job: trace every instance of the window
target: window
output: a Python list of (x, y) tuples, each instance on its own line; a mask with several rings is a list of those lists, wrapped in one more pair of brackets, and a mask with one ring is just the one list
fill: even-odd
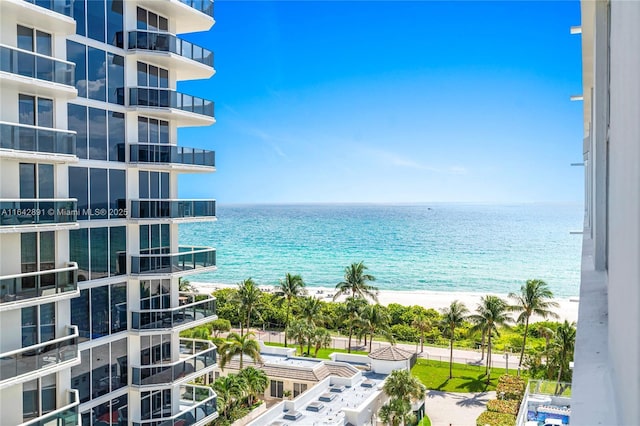
[(35, 379), (24, 383), (22, 389), (23, 422), (27, 422), (50, 412), (56, 410), (56, 374), (50, 374), (39, 379)]
[(276, 398), (282, 398), (283, 396), (283, 383), (282, 381), (270, 380), (270, 396)]
[(171, 308), (171, 280), (163, 280), (157, 279), (155, 280), (140, 280), (140, 307), (143, 310)]
[(78, 263), (79, 271), (78, 270), (79, 281), (92, 280), (110, 276), (126, 274), (126, 227), (110, 227), (90, 228), (78, 229), (69, 231), (69, 243), (70, 257)]
[(82, 159), (106, 160), (124, 162), (125, 115), (121, 113), (77, 105), (68, 104), (68, 128), (77, 132), (76, 141), (76, 155)]
[(72, 41), (67, 41), (67, 60), (76, 64), (75, 73), (75, 86), (78, 91), (78, 96), (101, 101), (124, 105), (124, 56), (113, 54)]
[(19, 94), (19, 123), (24, 124), (42, 127), (46, 127), (50, 128), (54, 127), (53, 118), (53, 100), (24, 94)]
[[(51, 34), (19, 25), (17, 27), (17, 47), (20, 49), (41, 54), (47, 56), (52, 56), (52, 41)], [(45, 79), (50, 79), (54, 71), (52, 62), (45, 58), (17, 51), (17, 57), (18, 73), (24, 76)]]
[(86, 341), (90, 339), (96, 339), (111, 334), (127, 330), (127, 300), (126, 283), (115, 284), (91, 288), (81, 290), (80, 296), (71, 300), (71, 322), (78, 325), (80, 337), (80, 341)]
[(141, 348), (140, 357), (141, 365), (149, 365), (158, 364), (164, 362), (171, 362), (172, 357), (171, 350), (171, 335), (167, 334), (163, 335), (141, 336), (140, 341)]
[[(73, 17), (76, 21), (76, 30), (77, 34), (114, 45), (118, 47), (122, 47), (123, 16), (123, 0), (75, 0), (73, 3)], [(87, 21), (91, 24), (86, 26)]]
[[(101, 426), (109, 424), (114, 425), (124, 425), (128, 423), (126, 422), (127, 416), (127, 394), (124, 395), (112, 400), (96, 406), (91, 409), (91, 417), (94, 419), (93, 426)], [(117, 415), (117, 423), (114, 419), (112, 423), (106, 423), (100, 419), (108, 418), (115, 419)], [(85, 418), (83, 418), (82, 423), (83, 426), (91, 426), (90, 420), (88, 417), (85, 424)]]
[(301, 383), (294, 383), (293, 395), (294, 399), (296, 397), (307, 390), (307, 384)]
[(78, 199), (79, 220), (93, 219), (120, 218), (126, 217), (126, 174), (124, 170), (95, 168), (69, 167), (69, 197)]
[(138, 86), (142, 87), (163, 88), (168, 88), (168, 70), (141, 62), (137, 62), (138, 78)]
[(141, 392), (141, 419), (146, 420), (156, 418), (169, 417), (172, 415), (171, 396), (171, 389), (166, 389), (164, 390)]
[(37, 198), (54, 198), (54, 166), (50, 164), (42, 164), (20, 163), (19, 172), (20, 198), (32, 199)]
[(153, 118), (138, 116), (138, 142), (142, 143), (161, 144), (169, 144), (169, 123), (168, 121), (153, 119)]
[(21, 325), (22, 347), (24, 348), (55, 339), (55, 303), (50, 303), (37, 306), (32, 306), (21, 309)]
[(169, 190), (169, 173), (159, 172), (139, 171), (139, 199), (167, 199), (170, 197)]
[(170, 229), (169, 224), (155, 224), (151, 225), (139, 225), (140, 249), (140, 254), (165, 254), (170, 252), (170, 246), (171, 242), (170, 237)]
[[(25, 273), (55, 269), (55, 231), (47, 231), (49, 232), (31, 233), (24, 233), (20, 234), (21, 242), (21, 272)], [(32, 276), (22, 278), (22, 288), (26, 290), (31, 288), (35, 290), (36, 278)], [(55, 286), (55, 278), (52, 273), (51, 275), (41, 275), (41, 287)]]
[[(71, 368), (71, 387), (78, 390), (81, 403), (85, 403), (93, 399), (127, 386), (127, 338), (81, 351), (81, 364)], [(120, 396), (118, 407), (124, 407), (126, 403), (126, 394), (123, 401)]]
[(141, 30), (154, 31), (168, 31), (168, 19), (164, 17), (152, 12), (142, 8), (138, 7), (137, 10), (137, 29)]

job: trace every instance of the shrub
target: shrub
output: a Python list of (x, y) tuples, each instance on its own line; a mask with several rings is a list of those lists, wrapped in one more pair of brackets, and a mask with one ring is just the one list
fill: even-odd
[(414, 328), (410, 326), (402, 324), (396, 324), (391, 327), (391, 332), (394, 338), (401, 341), (418, 341), (420, 335), (418, 331)]
[(499, 399), (513, 400), (520, 401), (523, 397), (526, 385), (525, 381), (521, 378), (515, 376), (509, 375), (504, 375), (499, 378), (498, 384), (496, 388), (496, 393)]
[(487, 411), (485, 411), (479, 415), (476, 421), (476, 426), (513, 426), (516, 421), (516, 416), (509, 414)]
[(517, 415), (519, 408), (519, 401), (513, 400), (490, 400), (487, 404), (487, 411), (508, 414), (513, 415)]

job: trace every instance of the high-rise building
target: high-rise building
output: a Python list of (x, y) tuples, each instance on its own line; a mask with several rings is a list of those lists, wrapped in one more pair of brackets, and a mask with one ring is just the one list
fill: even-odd
[(215, 171), (214, 152), (177, 145), (178, 127), (205, 126), (215, 123), (213, 102), (177, 91), (177, 81), (210, 78), (214, 73), (212, 52), (176, 36), (181, 33), (209, 30), (213, 25), (213, 0), (0, 0), (0, 412), (2, 425), (34, 424), (95, 425), (203, 425), (216, 418), (216, 397), (211, 388), (193, 385), (195, 379), (214, 370), (217, 350), (210, 342), (179, 338), (179, 332), (216, 319), (214, 298), (181, 291), (181, 276), (215, 269), (215, 249), (208, 247), (183, 247), (178, 244), (179, 223), (216, 220), (214, 200), (178, 200), (178, 174)]
[(640, 254), (640, 2), (613, 0), (581, 0), (581, 25), (573, 31), (581, 34), (582, 40), (584, 131), (583, 151), (585, 170), (585, 218), (579, 312), (574, 363), (571, 425), (640, 425)]

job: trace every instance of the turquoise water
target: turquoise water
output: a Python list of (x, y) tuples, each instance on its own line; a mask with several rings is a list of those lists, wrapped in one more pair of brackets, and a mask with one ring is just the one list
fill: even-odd
[(363, 260), (377, 280), (375, 284), (381, 289), (404, 290), (463, 291), (505, 293), (517, 290), (526, 279), (536, 278), (545, 280), (557, 297), (578, 296), (581, 243), (581, 235), (570, 235), (569, 231), (582, 229), (583, 209), (581, 205), (524, 204), (516, 205), (440, 204), (415, 205), (270, 205), (218, 206), (218, 222), (180, 225), (180, 244), (213, 246), (217, 248), (218, 271), (189, 277), (193, 281), (236, 283), (250, 276), (261, 285), (275, 284), (288, 272), (301, 274), (308, 286), (334, 286), (342, 279), (344, 267), (353, 262)]

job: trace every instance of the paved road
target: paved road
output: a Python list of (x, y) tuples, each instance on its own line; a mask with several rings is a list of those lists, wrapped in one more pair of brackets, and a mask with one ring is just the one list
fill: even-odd
[[(403, 349), (413, 352), (417, 351), (420, 358), (431, 359), (448, 362), (450, 354), (448, 348), (424, 345), (424, 352), (420, 352), (420, 347), (417, 345), (398, 343), (397, 346)], [(454, 362), (475, 365), (484, 365), (485, 361), (480, 359), (482, 356), (480, 351), (457, 349), (454, 348), (453, 354)], [(519, 354), (510, 354), (507, 361), (503, 352), (493, 354), (492, 367), (515, 369), (517, 366)], [(283, 343), (284, 339), (284, 335), (282, 332), (256, 331), (257, 338), (267, 343), (274, 342)], [(332, 347), (339, 348), (346, 348), (348, 344), (348, 338), (342, 337), (332, 337), (333, 342)], [(362, 344), (358, 345), (357, 339), (352, 339), (352, 349), (367, 350), (369, 349)], [(373, 341), (372, 349), (389, 345), (386, 341)]]
[(471, 393), (455, 393), (435, 391), (431, 390), (427, 394), (425, 409), (431, 421), (432, 426), (475, 426), (477, 417), (485, 410), (487, 402), (496, 397), (495, 392)]

